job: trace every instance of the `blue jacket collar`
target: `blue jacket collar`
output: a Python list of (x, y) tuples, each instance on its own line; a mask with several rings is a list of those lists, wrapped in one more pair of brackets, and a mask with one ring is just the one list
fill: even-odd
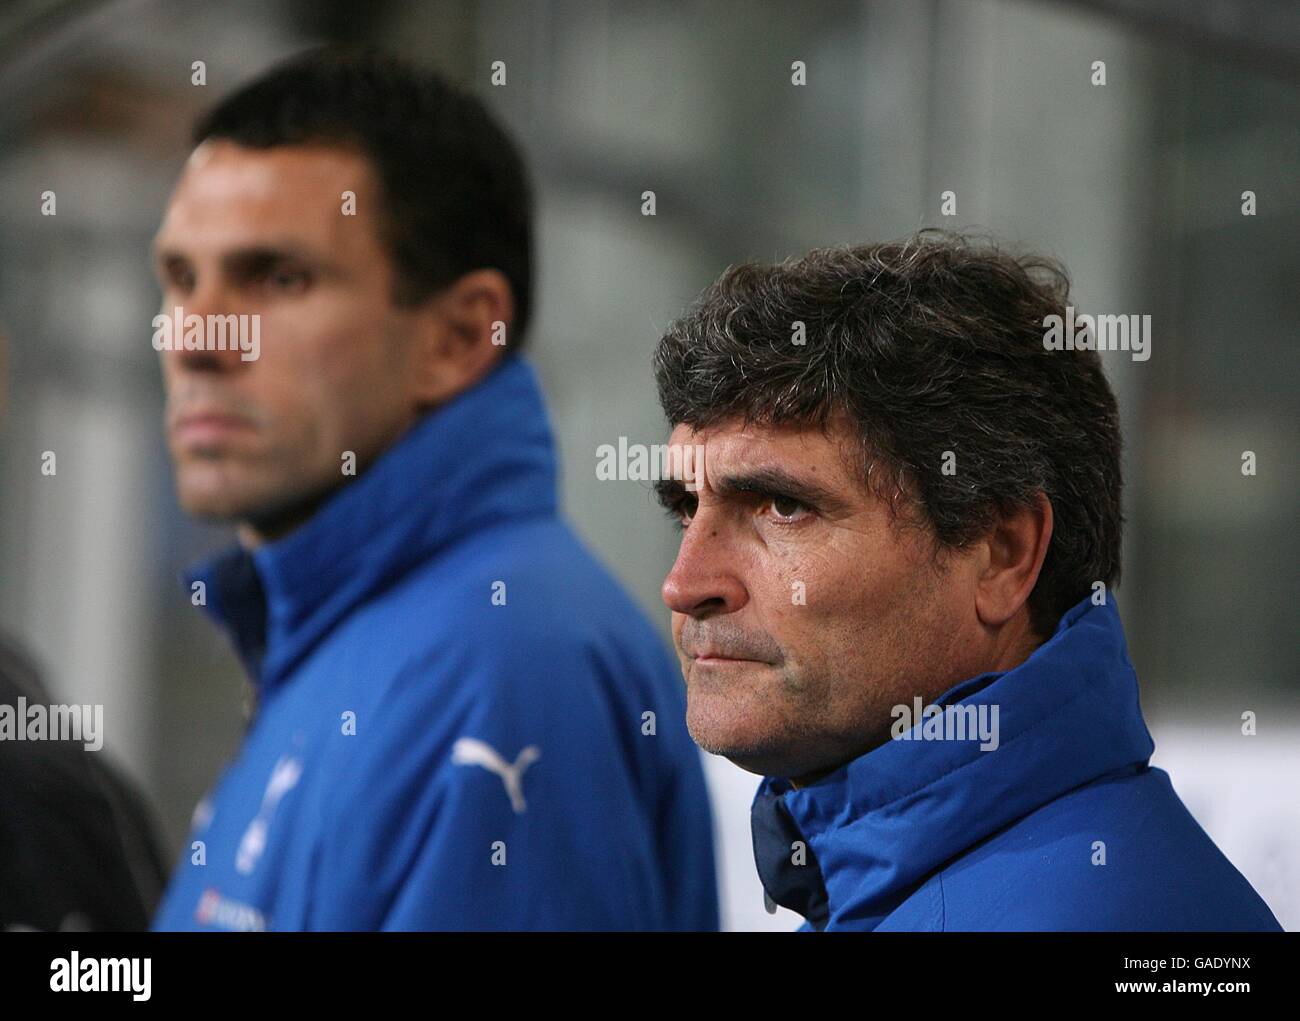
[[(1137, 683), (1112, 593), (1106, 592), (1106, 605), (1094, 606), (1088, 597), (1064, 614), (1055, 633), (1020, 666), (1005, 672), (984, 674), (957, 684), (934, 703), (998, 706), (999, 747), (981, 752), (979, 740), (890, 740), (811, 785), (793, 790), (787, 780), (767, 776), (756, 794), (753, 809), (756, 861), (770, 897), (805, 914), (819, 928), (836, 913), (848, 911), (856, 923), (874, 927), (940, 865), (1002, 828), (1070, 790), (1111, 772), (1141, 769), (1155, 748), (1140, 712)], [(790, 841), (772, 837), (786, 826), (786, 815), (808, 842), (811, 869), (790, 865)]]
[(187, 583), (205, 582), (208, 613), (229, 632), (245, 666), (263, 694), (282, 680), (334, 625), (364, 600), (469, 532), (503, 520), (556, 515), (556, 471), (552, 437), (535, 371), (517, 356), (506, 356), (481, 383), (424, 416), (367, 469), (328, 498), (310, 519), (285, 537), (250, 552), (235, 547), (198, 566), (187, 575)]

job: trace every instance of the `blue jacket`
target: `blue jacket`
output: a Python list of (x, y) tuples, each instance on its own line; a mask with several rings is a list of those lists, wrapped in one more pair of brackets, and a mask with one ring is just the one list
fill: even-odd
[(241, 749), (196, 811), (193, 830), (153, 924), (155, 929), (375, 930), (384, 929), (716, 929), (718, 923), (711, 821), (699, 755), (685, 730), (683, 686), (675, 660), (636, 606), (557, 517), (554, 446), (534, 371), (517, 357), (507, 357), (481, 384), (424, 417), (363, 473), (330, 497), (305, 525), (254, 552), (232, 550), (194, 572), (205, 588), (207, 610), (229, 633), (256, 686), (259, 706)]
[(793, 790), (785, 779), (764, 778), (751, 808), (756, 860), (768, 895), (809, 918), (802, 930), (1280, 930), (1272, 912), (1185, 809), (1164, 771), (1147, 765), (1154, 746), (1141, 714), (1136, 681), (1112, 594), (1102, 606), (1083, 600), (1064, 615), (1053, 637), (1014, 670), (982, 675), (957, 685), (934, 702), (937, 706), (986, 706), (987, 721), (997, 705), (998, 745), (983, 751), (979, 740), (915, 740), (892, 739), (812, 785)]

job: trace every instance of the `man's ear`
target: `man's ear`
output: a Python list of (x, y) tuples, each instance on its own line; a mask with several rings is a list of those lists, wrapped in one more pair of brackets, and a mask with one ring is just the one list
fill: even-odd
[(1053, 508), (1046, 494), (1039, 490), (1034, 503), (1000, 519), (984, 541), (976, 589), (976, 609), (980, 622), (994, 628), (1007, 622), (1026, 602), (1037, 581), (1049, 546), (1053, 528)]
[(418, 314), (419, 321), (414, 358), (412, 385), (417, 403), (425, 407), (436, 407), (479, 382), (497, 362), (506, 350), (505, 341), (514, 319), (514, 301), (510, 283), (499, 270), (481, 269), (466, 274), (428, 301)]

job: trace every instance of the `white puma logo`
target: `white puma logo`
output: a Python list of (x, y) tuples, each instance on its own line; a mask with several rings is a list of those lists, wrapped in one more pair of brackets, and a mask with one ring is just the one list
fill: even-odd
[(522, 813), (527, 809), (522, 790), (522, 777), (525, 770), (542, 755), (540, 749), (534, 745), (529, 745), (521, 750), (513, 765), (507, 762), (498, 752), (485, 742), (475, 738), (461, 737), (455, 743), (452, 750), (452, 763), (459, 765), (478, 765), (501, 777), (515, 813)]

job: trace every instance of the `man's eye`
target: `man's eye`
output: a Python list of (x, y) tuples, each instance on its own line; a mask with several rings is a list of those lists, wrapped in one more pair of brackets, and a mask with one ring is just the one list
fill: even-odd
[(768, 502), (775, 517), (780, 521), (788, 522), (801, 519), (810, 509), (804, 504), (798, 500), (787, 496), (774, 496)]
[(187, 292), (193, 289), (194, 283), (194, 275), (192, 271), (179, 269), (174, 269), (167, 273), (165, 280), (165, 285), (168, 289), (172, 289)]
[(684, 497), (666, 509), (666, 514), (682, 529), (687, 528), (694, 513), (696, 502), (694, 498)]
[(277, 269), (267, 273), (264, 279), (266, 284), (270, 289), (284, 293), (298, 293), (306, 289), (310, 281), (310, 276), (305, 270)]

